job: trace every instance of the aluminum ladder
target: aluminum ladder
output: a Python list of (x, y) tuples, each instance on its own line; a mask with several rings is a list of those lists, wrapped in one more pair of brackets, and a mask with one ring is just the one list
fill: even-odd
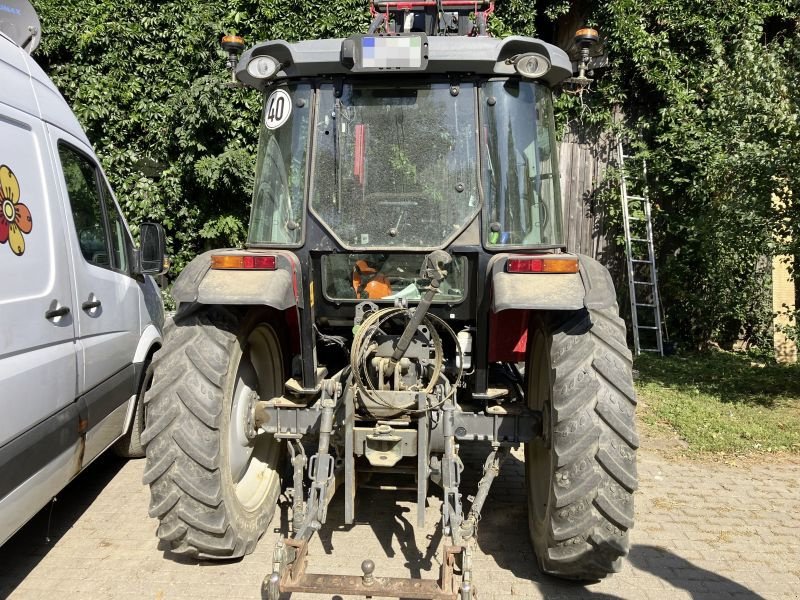
[[(626, 250), (626, 256), (633, 340), (636, 355), (646, 352), (654, 352), (663, 356), (662, 314), (657, 279), (650, 202), (648, 198), (646, 162), (644, 158), (639, 158), (626, 154), (623, 142), (620, 138), (617, 145), (623, 220)], [(637, 169), (627, 167), (626, 162)]]

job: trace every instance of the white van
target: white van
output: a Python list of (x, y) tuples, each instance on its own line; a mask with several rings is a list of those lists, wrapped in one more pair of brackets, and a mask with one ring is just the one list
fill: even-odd
[(147, 364), (160, 343), (164, 314), (159, 290), (151, 275), (161, 273), (164, 265), (164, 235), (160, 225), (144, 224), (141, 229), (142, 249), (137, 249), (97, 159), (75, 116), (50, 80), (27, 53), (36, 45), (40, 24), (26, 1), (4, 0), (0, 5), (0, 248), (0, 490), (0, 546), (106, 448), (116, 444), (123, 455), (141, 455), (139, 440), (143, 417), (137, 396), (146, 384)]

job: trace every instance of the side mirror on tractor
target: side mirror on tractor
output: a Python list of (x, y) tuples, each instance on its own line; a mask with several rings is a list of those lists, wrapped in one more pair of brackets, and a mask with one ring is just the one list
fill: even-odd
[(143, 223), (140, 227), (140, 247), (137, 254), (137, 273), (143, 275), (160, 275), (166, 272), (169, 267), (169, 260), (166, 254), (166, 249), (165, 234), (163, 228), (160, 224), (152, 223)]

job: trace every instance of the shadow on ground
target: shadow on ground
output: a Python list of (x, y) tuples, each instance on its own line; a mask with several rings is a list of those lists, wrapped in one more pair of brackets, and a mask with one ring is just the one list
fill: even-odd
[(70, 528), (76, 523), (96, 498), (114, 478), (127, 461), (107, 452), (100, 456), (83, 472), (67, 485), (61, 493), (38, 513), (0, 548), (0, 598), (5, 598), (20, 584)]
[[(543, 596), (549, 599), (574, 598), (611, 599), (619, 596), (593, 590), (593, 585), (566, 581), (542, 574), (538, 568), (528, 536), (527, 523), (527, 503), (522, 489), (515, 494), (510, 494), (501, 487), (504, 480), (520, 481), (524, 485), (525, 463), (512, 455), (503, 465), (497, 488), (493, 488), (489, 498), (489, 506), (494, 506), (495, 510), (487, 510), (481, 522), (481, 531), (478, 537), (478, 545), (484, 553), (490, 554), (497, 565), (511, 572), (517, 578), (533, 582)], [(737, 598), (758, 600), (762, 597), (735, 581), (700, 567), (663, 547), (635, 544), (631, 546), (627, 567), (655, 575), (670, 585), (685, 591), (698, 598), (730, 597), (729, 594), (737, 594)], [(475, 456), (468, 464), (466, 471), (479, 468), (480, 463)], [(627, 593), (625, 597), (636, 597)]]
[(748, 588), (730, 579), (700, 567), (662, 547), (649, 545), (632, 545), (628, 560), (636, 569), (650, 573), (659, 577), (676, 588), (687, 591), (694, 597), (700, 595), (704, 598), (713, 597), (728, 597), (732, 594), (736, 598), (757, 600), (764, 598)]

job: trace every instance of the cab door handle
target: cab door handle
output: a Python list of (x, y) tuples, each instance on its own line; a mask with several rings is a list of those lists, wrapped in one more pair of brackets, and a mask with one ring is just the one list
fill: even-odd
[(82, 303), (81, 308), (86, 311), (91, 310), (97, 308), (101, 306), (101, 301), (96, 299), (94, 300), (86, 301)]
[(60, 317), (66, 316), (70, 311), (69, 307), (65, 306), (62, 306), (57, 308), (46, 311), (45, 316), (47, 320), (54, 319)]

